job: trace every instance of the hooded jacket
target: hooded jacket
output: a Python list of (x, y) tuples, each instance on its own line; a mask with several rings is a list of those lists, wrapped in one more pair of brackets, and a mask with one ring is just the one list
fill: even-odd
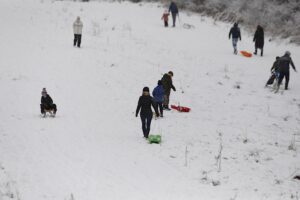
[(155, 102), (159, 102), (160, 103), (164, 101), (164, 90), (162, 85), (158, 85), (157, 88), (156, 86), (152, 93)]
[(73, 24), (73, 30), (74, 34), (78, 34), (81, 35), (82, 34), (83, 24), (79, 17), (78, 17)]
[(264, 31), (262, 27), (260, 26), (258, 26), (256, 31), (254, 35), (253, 41), (255, 42), (255, 47), (257, 48), (261, 48), (261, 50), (264, 46)]
[(232, 38), (239, 38), (241, 41), (241, 35), (240, 30), (237, 24), (233, 24), (235, 25), (230, 29), (229, 36), (230, 39), (232, 35)]
[(290, 64), (295, 71), (296, 71), (295, 65), (294, 64), (290, 56), (289, 55), (285, 55), (281, 57), (280, 56), (278, 64), (279, 70), (279, 72), (288, 72), (290, 68)]

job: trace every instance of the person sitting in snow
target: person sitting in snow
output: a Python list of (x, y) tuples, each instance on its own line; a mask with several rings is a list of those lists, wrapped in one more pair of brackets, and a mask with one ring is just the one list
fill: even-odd
[[(140, 113), (140, 117), (142, 122), (142, 126), (143, 134), (145, 138), (148, 138), (150, 132), (150, 128), (153, 115), (153, 113), (151, 107), (151, 105), (154, 109), (157, 117), (159, 117), (159, 114), (154, 101), (152, 97), (150, 96), (149, 89), (148, 87), (144, 87), (143, 90), (142, 96), (140, 96), (136, 110), (136, 117), (138, 117), (139, 111)], [(141, 113), (140, 111), (141, 110)]]
[(238, 39), (242, 40), (241, 39), (241, 35), (240, 28), (239, 28), (237, 23), (234, 23), (234, 25), (230, 30), (229, 35), (229, 39), (230, 39), (232, 35), (232, 43), (234, 50), (234, 54), (237, 54), (237, 47)]
[(157, 108), (157, 111), (159, 106), (160, 116), (161, 117), (163, 117), (163, 107), (164, 95), (164, 91), (161, 80), (160, 81), (159, 79), (158, 84), (154, 89), (152, 93), (152, 94), (154, 98), (154, 100), (156, 104), (156, 110)]
[(40, 94), (42, 94), (40, 107), (41, 109), (41, 113), (44, 118), (46, 115), (46, 111), (50, 110), (53, 111), (53, 115), (54, 117), (57, 111), (57, 109), (56, 104), (54, 104), (52, 99), (49, 94), (47, 94), (46, 88), (43, 88), (42, 93)]
[(168, 10), (165, 10), (161, 18), (164, 22), (164, 26), (167, 27), (168, 27), (168, 20), (169, 14)]

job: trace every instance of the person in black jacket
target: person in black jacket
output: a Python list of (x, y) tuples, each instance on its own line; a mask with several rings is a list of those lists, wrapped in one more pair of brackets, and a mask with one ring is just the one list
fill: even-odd
[(173, 84), (172, 79), (173, 75), (174, 75), (172, 71), (167, 72), (169, 73), (164, 74), (164, 75), (161, 80), (162, 85), (165, 93), (164, 94), (164, 99), (163, 108), (166, 110), (172, 110), (169, 107), (169, 102), (171, 90), (172, 88), (174, 92), (175, 90), (176, 92), (176, 89)]
[(237, 54), (237, 47), (238, 39), (242, 40), (241, 39), (241, 35), (240, 28), (239, 28), (237, 23), (234, 23), (234, 25), (230, 30), (229, 35), (229, 39), (230, 39), (232, 35), (232, 43), (234, 50), (234, 54)]
[(54, 104), (52, 99), (49, 94), (47, 94), (46, 88), (43, 88), (42, 93), (40, 108), (41, 108), (41, 112), (44, 118), (46, 115), (46, 110), (51, 110), (53, 111), (53, 115), (54, 117), (57, 111), (57, 109), (56, 104)]
[[(153, 99), (150, 95), (148, 87), (144, 87), (142, 96), (140, 96), (137, 107), (136, 112), (136, 117), (138, 117), (139, 112), (140, 112), (140, 116), (142, 123), (142, 127), (143, 133), (145, 138), (148, 138), (150, 130), (151, 123), (153, 115), (153, 113), (151, 107), (151, 105), (154, 109), (157, 117), (159, 117), (159, 114), (157, 108)], [(140, 111), (141, 110), (141, 113)]]
[(285, 56), (280, 57), (279, 60), (278, 66), (279, 74), (279, 78), (277, 88), (276, 92), (277, 91), (278, 91), (281, 84), (283, 80), (284, 77), (285, 79), (285, 90), (288, 90), (289, 78), (289, 76), (290, 64), (296, 73), (296, 69), (294, 64), (290, 56), (292, 54), (288, 51), (286, 51), (284, 55)]
[(259, 25), (258, 24), (257, 29), (254, 35), (253, 42), (255, 42), (255, 50), (254, 54), (256, 55), (257, 53), (257, 49), (260, 49), (261, 51), (261, 56), (263, 56), (264, 39), (264, 32), (263, 28)]
[(176, 20), (176, 16), (177, 16), (179, 12), (178, 13), (178, 8), (174, 1), (171, 1), (171, 3), (169, 7), (169, 12), (171, 12), (173, 21), (173, 27), (175, 27)]
[(267, 82), (265, 86), (267, 87), (269, 85), (273, 84), (273, 83), (275, 79), (278, 80), (279, 76), (279, 58), (281, 57), (277, 56), (276, 55), (276, 59), (273, 64), (271, 68), (271, 76)]

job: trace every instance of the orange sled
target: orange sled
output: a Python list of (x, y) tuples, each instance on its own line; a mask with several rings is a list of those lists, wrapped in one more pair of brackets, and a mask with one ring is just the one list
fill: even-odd
[(245, 51), (240, 51), (241, 54), (246, 57), (252, 57), (252, 53)]
[(189, 112), (190, 110), (191, 109), (187, 107), (179, 106), (171, 105), (171, 108), (176, 110), (180, 112)]

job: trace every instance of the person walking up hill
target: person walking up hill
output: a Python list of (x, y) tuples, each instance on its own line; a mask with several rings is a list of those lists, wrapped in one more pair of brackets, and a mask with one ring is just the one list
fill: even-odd
[(140, 111), (140, 118), (141, 118), (143, 134), (145, 138), (148, 138), (150, 132), (150, 128), (153, 115), (153, 113), (151, 107), (151, 105), (154, 109), (157, 117), (159, 117), (159, 114), (157, 108), (153, 99), (150, 95), (148, 87), (144, 87), (143, 90), (142, 96), (140, 96), (136, 110), (136, 116), (137, 118)]
[(176, 18), (178, 14), (179, 13), (178, 8), (175, 2), (173, 1), (171, 1), (171, 3), (169, 7), (169, 12), (171, 12), (173, 21), (173, 27), (175, 27), (176, 23)]
[(242, 40), (241, 39), (241, 35), (240, 28), (239, 28), (237, 23), (234, 23), (234, 25), (230, 30), (229, 35), (229, 39), (230, 39), (232, 35), (232, 43), (234, 50), (234, 54), (237, 54), (237, 47), (238, 39)]

